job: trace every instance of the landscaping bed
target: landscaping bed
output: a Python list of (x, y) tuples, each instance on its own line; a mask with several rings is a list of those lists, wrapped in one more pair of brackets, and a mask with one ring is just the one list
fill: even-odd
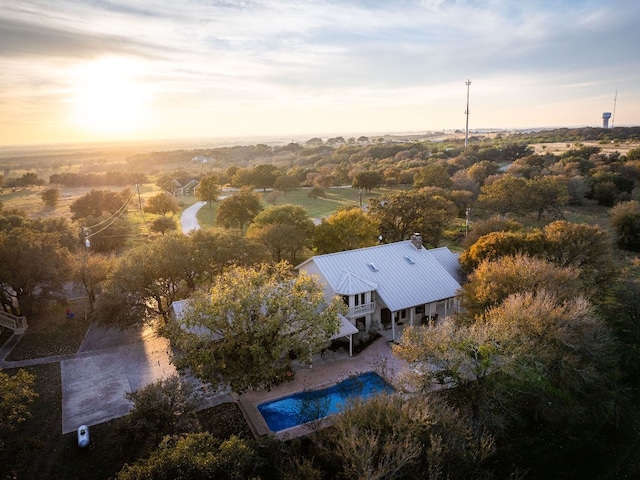
[[(7, 357), (6, 361), (15, 361), (59, 355), (72, 354), (76, 353), (84, 340), (87, 331), (91, 323), (91, 318), (87, 311), (86, 300), (81, 298), (67, 301), (67, 303), (51, 303), (41, 311), (27, 319), (28, 327), (24, 335)], [(67, 319), (66, 313), (68, 307), (74, 314), (72, 319)]]

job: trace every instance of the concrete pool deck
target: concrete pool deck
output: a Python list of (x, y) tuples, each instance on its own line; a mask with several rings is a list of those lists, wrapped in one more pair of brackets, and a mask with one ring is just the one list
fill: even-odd
[(301, 366), (295, 369), (295, 377), (292, 381), (276, 386), (270, 391), (250, 391), (236, 398), (255, 436), (272, 434), (278, 438), (283, 439), (296, 438), (310, 433), (314, 430), (314, 425), (301, 425), (275, 433), (270, 431), (257, 406), (265, 402), (277, 399), (304, 390), (315, 389), (332, 385), (351, 376), (370, 371), (375, 371), (393, 385), (407, 367), (406, 363), (393, 356), (389, 340), (383, 336), (374, 342), (362, 352), (356, 356), (350, 357), (345, 353), (329, 353), (323, 357), (315, 356), (313, 367)]

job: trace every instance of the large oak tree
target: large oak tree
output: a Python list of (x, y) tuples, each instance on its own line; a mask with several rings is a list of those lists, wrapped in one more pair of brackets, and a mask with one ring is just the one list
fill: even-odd
[(208, 293), (193, 299), (182, 322), (184, 326), (175, 328), (172, 337), (177, 352), (174, 362), (178, 368), (188, 368), (201, 379), (215, 386), (228, 385), (238, 394), (250, 389), (266, 389), (285, 381), (294, 357), (307, 364), (311, 362), (313, 354), (319, 351), (340, 327), (339, 313), (344, 313), (344, 303), (337, 297), (328, 304), (324, 301), (323, 288), (313, 277), (303, 274), (296, 276), (292, 275), (288, 264), (282, 262), (273, 266), (264, 265), (259, 268), (237, 268), (229, 270), (218, 277)]

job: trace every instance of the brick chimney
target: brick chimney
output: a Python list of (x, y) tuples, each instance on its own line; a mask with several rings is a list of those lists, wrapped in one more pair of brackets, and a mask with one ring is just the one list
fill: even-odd
[(417, 232), (413, 234), (412, 234), (410, 239), (413, 246), (418, 250), (420, 250), (423, 246), (421, 234)]

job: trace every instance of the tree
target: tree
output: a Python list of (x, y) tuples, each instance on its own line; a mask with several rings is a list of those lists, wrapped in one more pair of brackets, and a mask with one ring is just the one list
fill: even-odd
[(158, 178), (156, 185), (166, 192), (167, 193), (173, 193), (174, 187), (174, 179), (175, 177), (168, 175), (163, 175)]
[(362, 172), (358, 172), (353, 178), (352, 184), (352, 188), (364, 189), (367, 194), (369, 194), (373, 188), (377, 188), (383, 185), (383, 177), (381, 173), (373, 171), (366, 171)]
[(469, 281), (462, 286), (460, 294), (461, 305), (468, 314), (469, 318), (480, 317), (490, 308), (498, 305), (510, 294), (535, 291), (542, 289), (556, 292), (557, 298), (563, 301), (576, 297), (585, 293), (585, 288), (579, 278), (579, 271), (572, 267), (559, 267), (545, 260), (522, 255), (497, 257), (494, 261), (484, 260), (470, 276)]
[(286, 198), (287, 193), (293, 190), (300, 188), (300, 183), (296, 177), (289, 175), (282, 175), (277, 177), (274, 183), (274, 189), (284, 192)]
[(489, 210), (501, 214), (518, 214), (523, 212), (526, 208), (527, 197), (526, 186), (526, 179), (509, 175), (501, 175), (490, 178), (481, 189), (481, 193), (478, 198), (480, 205)]
[(19, 178), (13, 179), (7, 182), (7, 186), (12, 187), (20, 187), (41, 186), (45, 184), (45, 181), (37, 177), (37, 173), (25, 173)]
[(221, 201), (217, 211), (216, 224), (226, 228), (238, 228), (242, 231), (245, 226), (251, 222), (257, 214), (261, 212), (263, 208), (259, 197), (248, 188), (244, 188), (237, 193), (229, 196)]
[[(11, 430), (30, 416), (28, 405), (33, 402), (38, 395), (33, 388), (35, 380), (35, 376), (21, 369), (12, 374), (8, 374), (0, 370), (0, 431)], [(0, 440), (0, 452), (2, 443)]]
[(174, 214), (179, 211), (180, 208), (175, 197), (166, 193), (162, 192), (148, 199), (144, 209), (145, 212), (164, 216), (168, 213)]
[(327, 450), (332, 466), (337, 469), (341, 478), (377, 479), (398, 478), (473, 478), (473, 473), (493, 451), (493, 444), (489, 436), (482, 437), (480, 441), (476, 439), (464, 418), (458, 411), (442, 402), (436, 395), (420, 395), (406, 397), (395, 395), (379, 395), (365, 402), (357, 401), (337, 417), (331, 429), (321, 432), (313, 440), (321, 446), (320, 451)]
[(70, 255), (68, 249), (60, 245), (61, 234), (57, 233), (43, 233), (27, 227), (20, 227), (5, 231), (0, 231), (0, 292), (0, 299), (4, 307), (10, 310), (13, 314), (29, 316), (34, 310), (37, 301), (45, 301), (48, 297), (61, 293), (64, 283), (70, 277)]
[(264, 245), (271, 252), (273, 259), (277, 262), (286, 258), (295, 264), (296, 254), (306, 246), (314, 230), (314, 224), (303, 207), (295, 205), (286, 204), (270, 207), (260, 213), (254, 218), (247, 231), (247, 237)]
[(82, 285), (89, 301), (90, 311), (94, 311), (97, 296), (102, 292), (103, 286), (114, 270), (115, 262), (115, 257), (96, 253), (83, 252), (75, 255), (73, 259), (73, 280)]
[(275, 181), (278, 175), (278, 170), (276, 166), (268, 164), (259, 164), (253, 168), (251, 173), (252, 183), (256, 188), (263, 189), (263, 191), (274, 186)]
[(143, 480), (148, 479), (163, 480), (186, 479), (201, 479), (240, 480), (252, 478), (260, 478), (258, 473), (262, 464), (260, 456), (246, 441), (233, 436), (225, 440), (218, 439), (206, 432), (181, 435), (169, 436), (162, 440), (158, 448), (152, 452), (150, 456), (139, 460), (132, 465), (125, 465), (117, 475), (117, 480)]
[(613, 396), (608, 389), (615, 389), (617, 371), (611, 354), (613, 345), (611, 334), (590, 303), (580, 296), (564, 299), (541, 289), (511, 294), (499, 304), (489, 309), (481, 321), (463, 326), (448, 320), (431, 329), (424, 327), (408, 328), (393, 352), (411, 363), (418, 374), (415, 379), (420, 388), (431, 390), (434, 383), (457, 388), (449, 390), (452, 396), (470, 405), (476, 429), (488, 428), (495, 433), (504, 435), (505, 430), (518, 429), (523, 423), (532, 425), (521, 430), (527, 436), (538, 429), (570, 431), (579, 438), (581, 429), (599, 430), (612, 413)]
[(560, 220), (546, 225), (543, 230), (546, 240), (546, 257), (554, 263), (562, 267), (571, 266), (580, 269), (580, 277), (589, 285), (603, 288), (613, 276), (615, 271), (613, 264), (611, 252), (611, 241), (607, 232), (597, 225), (579, 224)]
[(610, 220), (616, 235), (616, 242), (619, 247), (625, 250), (629, 250), (635, 252), (640, 251), (640, 202), (633, 200), (632, 201), (622, 202), (613, 207), (610, 212)]
[(492, 261), (504, 256), (526, 255), (534, 257), (544, 257), (548, 249), (546, 238), (542, 232), (538, 230), (527, 232), (518, 231), (514, 232), (505, 231), (491, 232), (481, 237), (472, 245), (466, 250), (462, 252), (459, 258), (461, 267), (464, 272), (471, 273), (482, 261)]
[(380, 232), (386, 242), (394, 242), (407, 239), (412, 233), (419, 232), (427, 243), (434, 247), (438, 246), (445, 227), (455, 215), (457, 211), (455, 204), (446, 198), (444, 192), (440, 189), (427, 187), (418, 191), (404, 192), (398, 192), (381, 197), (379, 202), (371, 203), (369, 213), (380, 225)]
[(490, 177), (481, 190), (478, 200), (482, 207), (499, 214), (510, 214), (519, 215), (534, 211), (537, 215), (539, 220), (545, 212), (556, 213), (559, 207), (566, 204), (569, 200), (568, 183), (565, 177), (559, 176), (543, 176), (527, 179), (509, 174)]
[(512, 219), (502, 216), (493, 216), (486, 219), (477, 221), (473, 223), (473, 227), (466, 236), (463, 242), (463, 247), (468, 248), (474, 244), (481, 237), (489, 233), (501, 231), (507, 231), (514, 232), (524, 228), (522, 224)]
[(52, 188), (44, 191), (41, 195), (42, 200), (45, 205), (52, 207), (56, 207), (60, 197), (60, 192), (57, 188)]
[(200, 200), (208, 203), (210, 208), (211, 208), (213, 202), (217, 202), (220, 194), (220, 182), (218, 177), (214, 175), (207, 175), (201, 179), (196, 189), (196, 197)]
[(446, 167), (440, 164), (432, 164), (421, 168), (415, 173), (413, 186), (416, 188), (429, 187), (450, 188), (453, 183)]
[(195, 270), (189, 246), (188, 238), (180, 233), (174, 233), (158, 237), (147, 244), (130, 249), (120, 258), (98, 302), (97, 320), (105, 324), (125, 327), (146, 322), (159, 315), (167, 318), (172, 303), (178, 298), (182, 291), (195, 289)]
[(90, 192), (75, 200), (70, 206), (73, 220), (85, 219), (89, 217), (97, 218), (101, 218), (104, 212), (110, 215), (125, 210), (132, 196), (131, 192), (127, 189), (120, 193), (103, 190), (91, 190)]
[(249, 266), (262, 263), (267, 260), (268, 254), (263, 245), (253, 241), (244, 236), (241, 231), (234, 229), (229, 230), (220, 228), (202, 228), (191, 233), (188, 238), (188, 248), (193, 259), (193, 267), (200, 283), (211, 284), (217, 276), (227, 269), (236, 266)]
[(567, 204), (570, 198), (568, 191), (568, 183), (566, 178), (561, 176), (542, 176), (530, 179), (526, 183), (528, 193), (527, 194), (528, 199), (527, 203), (529, 210), (537, 213), (537, 218), (539, 221), (545, 212), (553, 214), (558, 213), (560, 207)]
[(483, 160), (470, 166), (466, 172), (467, 174), (477, 185), (482, 186), (487, 178), (491, 177), (490, 176), (498, 174), (500, 169), (499, 165), (493, 161)]
[(172, 218), (163, 216), (156, 218), (151, 222), (150, 229), (151, 231), (159, 233), (163, 235), (169, 231), (177, 230), (177, 225), (176, 221)]
[(194, 298), (184, 320), (184, 326), (190, 330), (209, 331), (207, 335), (191, 333), (177, 327), (171, 336), (179, 352), (174, 361), (177, 368), (188, 368), (202, 380), (215, 385), (228, 385), (234, 392), (242, 393), (249, 389), (267, 389), (284, 381), (291, 370), (291, 363), (293, 356), (307, 364), (311, 362), (312, 355), (320, 350), (331, 336), (338, 331), (340, 323), (338, 316), (346, 307), (337, 296), (327, 305), (324, 299), (323, 287), (313, 278), (305, 274), (293, 277), (286, 262), (271, 266), (264, 265), (259, 268), (232, 268), (217, 277), (208, 295)]
[(318, 254), (322, 254), (356, 249), (375, 245), (377, 242), (378, 226), (372, 218), (363, 212), (357, 207), (353, 207), (339, 210), (317, 225), (314, 230), (312, 242), (316, 248)]
[(146, 445), (148, 450), (158, 445), (164, 436), (184, 433), (195, 432), (199, 425), (196, 412), (201, 403), (201, 396), (193, 383), (181, 379), (179, 375), (175, 374), (166, 378), (161, 379), (138, 390), (126, 393), (126, 398), (132, 403), (132, 409), (126, 420), (127, 425), (125, 431), (133, 440), (137, 444)]

